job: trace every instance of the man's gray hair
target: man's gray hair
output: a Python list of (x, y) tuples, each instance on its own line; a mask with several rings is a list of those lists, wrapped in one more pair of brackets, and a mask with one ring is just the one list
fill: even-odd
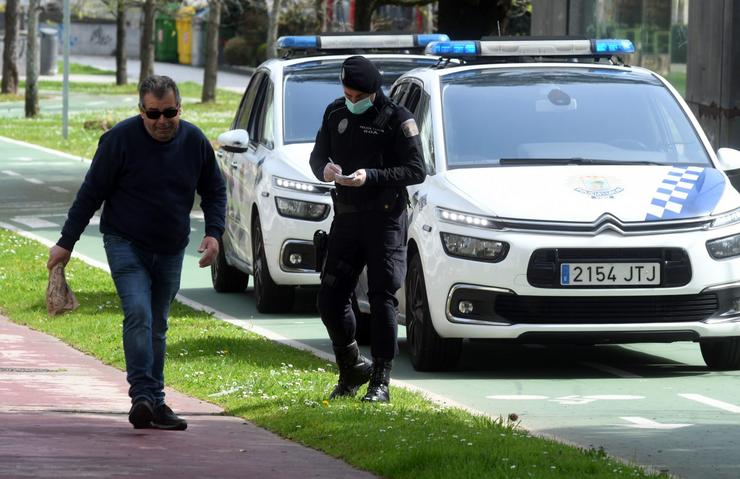
[(179, 107), (181, 103), (181, 99), (179, 90), (174, 80), (167, 76), (153, 75), (143, 79), (139, 85), (139, 104), (143, 109), (143, 100), (145, 95), (150, 93), (154, 95), (156, 98), (161, 99), (166, 95), (168, 91), (172, 91), (176, 98), (177, 107)]

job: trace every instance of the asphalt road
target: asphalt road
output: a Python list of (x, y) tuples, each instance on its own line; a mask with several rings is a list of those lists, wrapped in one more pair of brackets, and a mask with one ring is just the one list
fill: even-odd
[[(583, 347), (561, 346), (543, 347), (510, 345), (488, 342), (466, 342), (460, 367), (451, 373), (415, 373), (406, 358), (404, 332), (399, 340), (401, 355), (394, 368), (393, 379), (424, 390), (433, 397), (496, 417), (517, 413), (522, 426), (538, 434), (553, 436), (586, 447), (603, 448), (608, 454), (687, 478), (740, 478), (740, 372), (710, 372), (705, 368), (697, 344), (687, 343)], [(19, 229), (50, 241), (56, 241), (68, 209), (88, 167), (88, 163), (72, 157), (22, 145), (0, 138), (0, 226)], [(181, 298), (218, 311), (216, 316), (276, 338), (296, 342), (328, 355), (331, 346), (313, 307), (314, 299), (311, 294), (301, 294), (295, 311), (285, 315), (260, 315), (255, 308), (251, 290), (240, 294), (219, 294), (211, 289), (209, 271), (197, 268), (197, 246), (203, 230), (203, 220), (197, 212), (193, 214), (192, 244), (188, 247), (183, 276)], [(95, 218), (75, 250), (105, 268), (103, 249)]]

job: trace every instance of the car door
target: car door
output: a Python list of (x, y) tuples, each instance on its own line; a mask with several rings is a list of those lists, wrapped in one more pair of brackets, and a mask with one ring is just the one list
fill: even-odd
[[(230, 252), (229, 256), (235, 256), (239, 263), (245, 266), (251, 265), (251, 245), (248, 226), (251, 216), (251, 201), (247, 193), (249, 189), (244, 186), (249, 183), (247, 163), (247, 152), (235, 153), (223, 151), (222, 160), (225, 179), (227, 183), (227, 217), (226, 234), (229, 240)], [(266, 77), (266, 72), (260, 71), (254, 74), (246, 90), (231, 129), (241, 129), (249, 132), (250, 120), (254, 115), (255, 109), (259, 107), (260, 101), (259, 94)], [(250, 132), (250, 145), (252, 140)]]
[(247, 250), (247, 255), (252, 265), (252, 223), (251, 206), (256, 204), (258, 216), (260, 212), (260, 203), (259, 186), (262, 181), (269, 181), (269, 178), (264, 177), (264, 164), (273, 151), (273, 137), (274, 87), (269, 75), (265, 72), (258, 87), (256, 98), (247, 123), (247, 129), (250, 140), (247, 150), (244, 155), (243, 170), (243, 180), (240, 185), (242, 189), (241, 193), (245, 204), (250, 205), (248, 214), (242, 215), (240, 219), (242, 226), (247, 233), (244, 246)]

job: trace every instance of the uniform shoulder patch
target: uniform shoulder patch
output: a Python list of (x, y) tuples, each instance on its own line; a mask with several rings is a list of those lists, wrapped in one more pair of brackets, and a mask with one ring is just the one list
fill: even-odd
[(412, 118), (405, 121), (401, 124), (401, 128), (405, 136), (408, 138), (419, 135), (419, 131), (415, 120)]

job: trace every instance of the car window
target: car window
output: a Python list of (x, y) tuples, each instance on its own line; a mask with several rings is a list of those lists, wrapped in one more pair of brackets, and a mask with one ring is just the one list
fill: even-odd
[(502, 159), (588, 159), (621, 162), (652, 162), (668, 164), (696, 164), (712, 166), (696, 132), (670, 91), (654, 77), (639, 73), (596, 68), (559, 70), (533, 68), (529, 69), (495, 69), (456, 72), (442, 78), (442, 106), (448, 167), (495, 165)]
[(435, 163), (433, 129), (432, 127), (430, 107), (430, 96), (420, 89), (420, 100), (414, 113), (419, 129), (420, 141), (422, 148), (422, 152), (425, 162), (427, 175), (434, 175), (436, 171)]
[[(342, 59), (331, 59), (306, 62), (284, 68), (284, 108), (283, 115), (284, 143), (313, 142), (320, 127), (323, 114), (330, 103), (343, 95), (339, 76)], [(411, 58), (405, 59), (400, 58), (390, 59), (372, 59), (379, 69), (383, 77), (383, 90), (387, 95), (392, 84), (404, 73), (418, 66), (430, 66), (436, 63), (436, 58)]]
[(265, 75), (264, 79), (259, 83), (256, 95), (247, 123), (247, 130), (249, 134), (250, 143), (255, 144), (261, 142), (263, 138), (262, 132), (264, 125), (264, 114), (268, 104), (267, 97), (267, 92), (271, 83), (268, 77)]
[(398, 104), (403, 104), (403, 98), (408, 90), (409, 82), (403, 82), (394, 86), (390, 94), (391, 99)]
[(253, 107), (262, 82), (266, 76), (263, 72), (258, 72), (252, 76), (251, 80), (243, 96), (242, 100), (232, 127), (232, 129), (242, 129), (247, 130), (247, 126), (250, 114)]
[(265, 88), (266, 88), (264, 101), (261, 110), (260, 118), (258, 122), (258, 126), (260, 142), (261, 143), (268, 148), (272, 149), (274, 144), (274, 126), (273, 119), (274, 105), (273, 96), (274, 89), (272, 81), (268, 79), (265, 84)]

